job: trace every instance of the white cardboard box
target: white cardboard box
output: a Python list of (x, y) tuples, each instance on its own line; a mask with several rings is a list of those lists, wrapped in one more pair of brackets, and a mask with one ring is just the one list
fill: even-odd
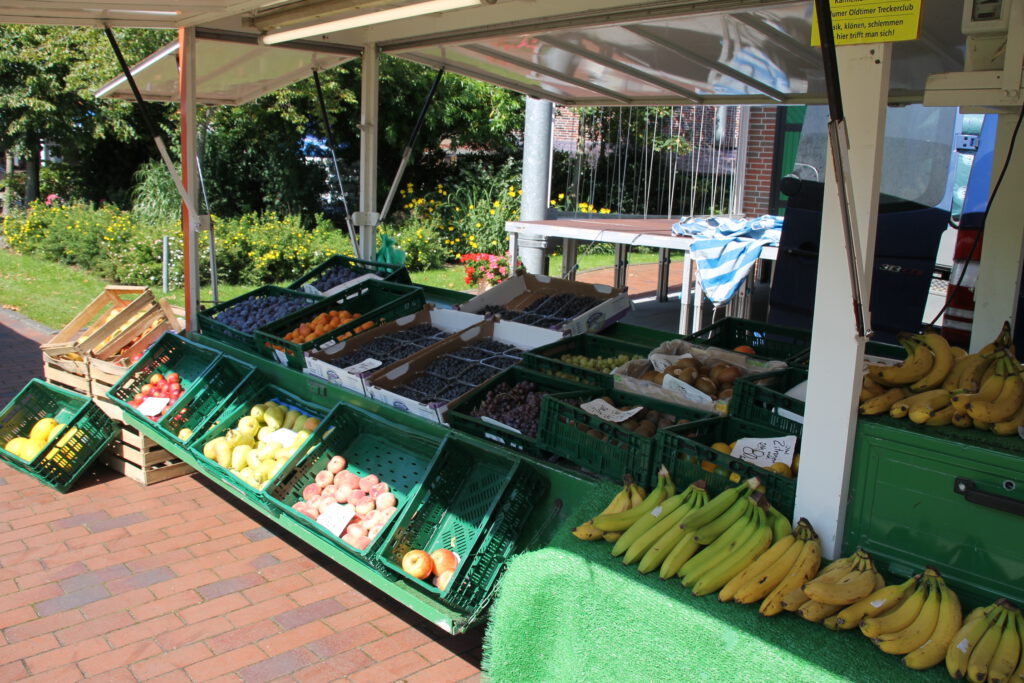
[(425, 309), (378, 326), (324, 350), (316, 351), (307, 357), (304, 372), (364, 395), (370, 395), (366, 381), (370, 374), (380, 368), (380, 364), (370, 367), (361, 363), (351, 368), (341, 368), (329, 362), (330, 359), (352, 353), (376, 338), (387, 335), (418, 325), (428, 323), (446, 332), (453, 333), (463, 330), (483, 321), (483, 316), (450, 309), (438, 309), (429, 304)]
[(425, 404), (399, 394), (392, 389), (411, 380), (427, 367), (435, 358), (464, 347), (478, 340), (490, 338), (525, 351), (557, 341), (563, 336), (561, 332), (505, 321), (485, 320), (419, 352), (403, 362), (377, 371), (366, 378), (370, 397), (392, 407), (409, 412), (439, 423), (446, 424), (447, 402)]
[(626, 291), (604, 285), (589, 284), (541, 275), (523, 274), (509, 279), (458, 306), (459, 310), (480, 314), (486, 306), (501, 306), (515, 310), (522, 310), (541, 297), (566, 293), (578, 296), (598, 299), (602, 302), (565, 323), (560, 331), (565, 335), (575, 335), (585, 333), (596, 333), (625, 316), (632, 309), (632, 303)]

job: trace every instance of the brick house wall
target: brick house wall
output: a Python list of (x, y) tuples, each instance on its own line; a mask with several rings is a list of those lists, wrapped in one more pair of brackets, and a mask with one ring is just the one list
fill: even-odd
[(744, 178), (744, 194), (741, 205), (743, 213), (749, 215), (762, 215), (769, 212), (772, 193), (772, 173), (774, 160), (777, 113), (777, 106), (756, 106), (750, 108), (749, 117), (747, 154)]

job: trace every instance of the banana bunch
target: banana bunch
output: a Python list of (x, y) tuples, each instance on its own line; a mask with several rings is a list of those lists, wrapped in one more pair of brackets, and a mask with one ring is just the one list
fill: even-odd
[[(717, 529), (728, 517), (724, 514), (695, 531), (695, 541), (701, 543), (714, 536), (704, 549), (684, 563), (678, 572), (684, 587), (690, 587), (695, 596), (703, 596), (719, 590), (771, 546), (777, 521), (769, 516), (771, 508), (762, 493), (741, 496), (730, 509), (741, 508), (741, 516), (726, 527), (724, 531), (717, 533)], [(782, 517), (787, 527), (789, 521)]]
[(727, 489), (702, 505), (694, 508), (681, 518), (678, 524), (663, 535), (640, 561), (639, 569), (643, 574), (659, 567), (661, 579), (679, 576), (682, 568), (701, 548), (711, 543), (733, 523), (739, 519), (747, 508), (747, 503), (742, 499), (761, 483), (756, 477), (731, 489)]
[(935, 569), (929, 567), (920, 577), (914, 577), (916, 584), (905, 597), (890, 609), (874, 616), (865, 616), (860, 623), (860, 631), (868, 637), (884, 652), (904, 656), (902, 662), (911, 669), (927, 669), (943, 661), (950, 643), (961, 627), (962, 617), (960, 601)]
[(1006, 681), (1024, 682), (1024, 618), (1019, 609), (1007, 600), (1001, 598), (991, 605), (975, 609), (964, 620), (962, 625), (953, 637), (945, 653), (945, 661), (949, 674), (956, 679), (967, 678), (972, 681), (998, 683)]
[[(625, 478), (623, 488), (612, 499), (599, 516), (612, 515), (625, 512), (637, 507), (645, 500), (646, 495), (644, 489), (633, 482), (632, 478), (628, 474)], [(571, 533), (580, 540), (593, 541), (602, 539), (612, 542), (618, 541), (621, 532), (606, 532), (594, 525), (594, 520), (592, 519), (574, 528)]]
[(823, 625), (832, 630), (851, 630), (859, 626), (862, 620), (868, 617), (874, 617), (892, 609), (908, 597), (918, 585), (922, 575), (915, 575), (903, 583), (885, 586), (876, 590), (864, 598), (853, 603), (840, 610), (835, 614), (824, 619)]
[(675, 486), (666, 467), (662, 466), (659, 472), (659, 478), (656, 487), (641, 501), (625, 510), (617, 511), (604, 511), (593, 519), (590, 524), (601, 532), (606, 540), (619, 542), (624, 532), (640, 519), (651, 514), (655, 509), (661, 506), (668, 499), (675, 495)]
[(907, 351), (907, 358), (897, 366), (872, 365), (868, 367), (861, 391), (859, 413), (866, 415), (888, 414), (894, 418), (906, 418), (920, 425), (973, 427), (1003, 435), (1017, 434), (1017, 428), (1024, 425), (1024, 377), (1013, 350), (1010, 323), (1004, 323), (999, 335), (978, 353), (970, 354), (958, 347), (952, 347), (935, 332), (902, 336), (900, 342)]
[(834, 615), (847, 606), (884, 586), (884, 579), (876, 570), (870, 556), (859, 548), (853, 555), (836, 560), (827, 566), (813, 579), (782, 597), (781, 606), (785, 611), (793, 611), (806, 620), (816, 623), (820, 623)]
[(743, 604), (751, 604), (760, 600), (760, 613), (765, 616), (772, 616), (782, 611), (782, 599), (817, 575), (821, 560), (821, 547), (817, 535), (807, 520), (802, 518), (791, 532), (780, 537), (764, 552), (723, 586), (717, 598), (724, 602), (731, 600)]
[[(703, 480), (698, 480), (687, 487), (680, 493), (667, 499), (631, 525), (618, 540), (612, 550), (612, 555), (616, 557), (622, 556), (624, 564), (630, 565), (646, 557), (649, 551), (653, 548), (671, 531), (678, 529), (681, 521), (690, 511), (702, 507), (708, 502), (707, 483)], [(664, 548), (667, 543), (658, 547)], [(662, 556), (668, 553), (669, 547)]]

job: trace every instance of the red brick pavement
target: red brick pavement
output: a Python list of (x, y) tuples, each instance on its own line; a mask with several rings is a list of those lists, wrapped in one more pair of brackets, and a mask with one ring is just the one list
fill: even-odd
[[(70, 680), (205, 681), (448, 681), (480, 679), (482, 631), (450, 636), (281, 529), (243, 509), (195, 474), (144, 487), (97, 464), (67, 495), (58, 493), (23, 474), (0, 464), (0, 681)], [(32, 377), (42, 376), (38, 345), (52, 333), (8, 311), (0, 310), (0, 405), (5, 405)], [(656, 265), (631, 266), (628, 285), (633, 294), (655, 290)], [(581, 281), (612, 283), (611, 269), (580, 274)]]

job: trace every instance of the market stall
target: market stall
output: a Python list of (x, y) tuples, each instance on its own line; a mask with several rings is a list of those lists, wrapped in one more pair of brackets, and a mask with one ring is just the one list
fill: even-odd
[[(757, 432), (736, 432), (736, 425), (748, 427), (734, 418), (709, 418), (709, 423), (684, 413), (696, 403), (709, 414), (728, 400), (730, 412), (743, 406), (743, 394), (732, 387), (733, 397), (721, 397), (722, 386), (700, 392), (705, 399), (677, 385), (676, 396), (685, 399), (668, 408), (665, 404), (642, 405), (647, 398), (634, 398), (636, 386), (628, 399), (616, 393), (627, 377), (664, 389), (666, 376), (681, 377), (687, 368), (677, 363), (685, 354), (655, 353), (655, 348), (670, 340), (652, 340), (650, 332), (620, 327), (597, 337), (601, 342), (575, 341), (599, 347), (603, 342), (640, 343), (646, 353), (638, 352), (638, 358), (626, 350), (590, 353), (587, 349), (565, 350), (555, 359), (570, 365), (573, 356), (615, 360), (614, 368), (587, 367), (591, 363), (575, 363), (590, 373), (562, 369), (568, 381), (585, 380), (578, 392), (559, 390), (567, 387), (553, 385), (540, 402), (554, 416), (549, 430), (543, 418), (538, 428), (539, 443), (524, 439), (524, 428), (505, 429), (511, 420), (489, 417), (499, 425), (480, 420), (485, 426), (481, 433), (465, 434), (457, 428), (458, 400), (469, 400), (471, 386), (476, 387), (491, 376), (473, 382), (439, 382), (457, 376), (453, 368), (428, 370), (430, 363), (441, 359), (427, 347), (407, 356), (406, 369), (387, 378), (388, 369), (367, 376), (360, 374), (360, 386), (378, 387), (369, 396), (300, 372), (305, 358), (323, 351), (324, 337), (352, 334), (358, 339), (359, 328), (367, 320), (333, 319), (322, 333), (296, 340), (296, 334), (306, 335), (300, 328), (312, 324), (325, 311), (323, 301), (294, 303), (294, 308), (278, 308), (273, 319), (260, 319), (259, 324), (245, 316), (230, 326), (241, 334), (218, 335), (209, 331), (217, 327), (199, 319), (203, 314), (193, 300), (183, 357), (207, 357), (204, 367), (188, 379), (193, 383), (177, 396), (161, 398), (181, 402), (165, 415), (138, 416), (133, 411), (149, 397), (133, 395), (134, 387), (115, 385), (107, 395), (126, 390), (120, 400), (129, 405), (124, 418), (249, 506), (276, 517), (281, 524), (338, 562), (415, 610), (430, 617), (443, 628), (458, 631), (479, 622), (503, 570), (505, 577), (500, 584), (527, 596), (532, 589), (550, 593), (551, 584), (536, 583), (541, 575), (531, 561), (550, 566), (567, 552), (574, 561), (564, 570), (593, 584), (606, 576), (609, 586), (636, 587), (638, 602), (668, 591), (659, 581), (620, 581), (626, 574), (605, 556), (610, 546), (596, 538), (590, 541), (564, 533), (601, 510), (609, 492), (595, 485), (595, 473), (606, 478), (628, 473), (639, 478), (651, 495), (660, 488), (660, 467), (666, 459), (679, 468), (668, 475), (681, 490), (695, 481), (708, 480), (708, 496), (718, 497), (750, 480), (752, 490), (764, 485), (760, 493), (770, 507), (793, 519), (806, 516), (820, 537), (818, 552), (828, 559), (850, 556), (852, 549), (843, 545), (844, 524), (851, 543), (869, 547), (879, 565), (878, 578), (890, 585), (922, 571), (925, 564), (942, 564), (950, 545), (931, 541), (916, 549), (903, 540), (905, 535), (932, 531), (932, 520), (912, 517), (907, 511), (908, 501), (933, 496), (932, 487), (947, 484), (952, 472), (927, 480), (933, 483), (913, 491), (906, 480), (906, 470), (894, 464), (887, 473), (874, 464), (879, 461), (896, 461), (887, 454), (898, 450), (909, 468), (920, 467), (920, 452), (933, 444), (916, 436), (900, 446), (914, 430), (854, 417), (862, 389), (863, 359), (866, 339), (857, 335), (849, 302), (856, 293), (850, 282), (839, 276), (847, 271), (846, 246), (838, 234), (823, 234), (813, 329), (811, 331), (743, 328), (750, 335), (744, 341), (720, 341), (712, 345), (727, 353), (748, 345), (752, 362), (784, 361), (789, 367), (801, 356), (809, 360), (809, 381), (799, 434), (772, 431), (766, 424), (753, 423)], [(756, 4), (728, 13), (716, 3), (695, 7), (690, 3), (588, 4), (577, 16), (556, 15), (533, 5), (499, 4), (492, 13), (487, 8), (473, 7), (464, 14), (425, 19), (422, 16), (370, 29), (314, 26), (307, 37), (329, 31), (342, 33), (334, 36), (364, 47), (364, 72), (372, 77), (363, 82), (366, 130), (372, 131), (376, 109), (372, 56), (385, 44), (388, 50), (430, 64), (444, 65), (537, 95), (568, 102), (590, 102), (596, 96), (626, 103), (664, 101), (664, 98), (714, 102), (718, 97), (706, 72), (653, 74), (648, 60), (642, 59), (636, 49), (637, 35), (650, 43), (665, 45), (652, 37), (667, 21), (671, 30), (686, 31), (692, 20), (702, 35), (728, 33), (743, 25), (761, 37), (746, 44), (764, 49), (758, 51), (766, 57), (775, 54), (778, 64), (791, 66), (795, 76), (788, 81), (794, 92), (784, 92), (779, 84), (745, 82), (729, 101), (804, 101), (822, 97), (821, 85), (815, 69), (815, 53), (803, 41), (809, 31), (809, 3)], [(429, 528), (422, 537), (408, 513), (413, 512), (374, 501), (374, 504), (394, 511), (386, 521), (392, 526), (375, 526), (374, 544), (359, 548), (350, 541), (369, 536), (370, 528), (364, 527), (361, 535), (346, 526), (332, 529), (332, 537), (325, 537), (323, 530), (296, 515), (295, 511), (313, 520), (308, 513), (312, 501), (296, 499), (298, 483), (306, 483), (313, 469), (323, 461), (323, 452), (315, 450), (326, 434), (316, 435), (320, 424), (330, 424), (335, 418), (345, 424), (374, 424), (369, 430), (345, 427), (348, 433), (378, 435), (389, 430), (418, 433), (422, 442), (416, 454), (404, 456), (420, 462), (420, 469), (413, 469), (405, 486), (394, 485), (404, 503), (434, 507), (436, 530), (448, 528), (445, 514), (462, 500), (460, 482), (497, 478), (508, 485), (488, 488), (487, 500), (472, 507), (474, 512), (455, 516), (475, 519), (468, 537), (452, 532), (464, 548), (478, 548), (471, 556), (459, 558), (464, 574), (443, 588), (430, 582), (430, 574), (402, 567), (393, 549), (427, 550), (432, 539)], [(913, 100), (924, 95), (924, 74), (960, 68), (959, 56), (940, 49), (940, 58), (930, 59), (931, 47), (946, 44), (961, 44), (959, 32), (953, 40), (935, 40), (933, 37), (951, 32), (944, 6), (927, 10), (921, 15), (927, 39), (892, 45), (873, 44), (840, 48), (840, 73), (843, 74), (850, 128), (850, 172), (857, 179), (851, 198), (863, 229), (859, 236), (861, 253), (870, 254), (878, 193), (879, 144), (886, 103)], [(976, 476), (947, 489), (947, 503), (955, 518), (956, 505), (978, 505), (978, 501), (991, 501), (996, 494), (991, 489), (998, 482), (1000, 500), (1011, 501), (985, 508), (985, 516), (972, 523), (993, 531), (980, 544), (949, 562), (944, 572), (953, 590), (962, 594), (965, 608), (990, 603), (998, 595), (1020, 599), (1013, 591), (1020, 586), (1023, 561), (1017, 545), (1008, 544), (1010, 550), (993, 552), (992, 545), (1011, 537), (1019, 523), (1019, 455), (1013, 450), (985, 443), (978, 448), (987, 454), (975, 458), (987, 474), (997, 470), (995, 482)], [(238, 400), (229, 409), (212, 411), (223, 417), (225, 424), (243, 416), (244, 408), (252, 409), (256, 402), (268, 409), (266, 401), (283, 398), (277, 402), (306, 417), (304, 419), (320, 420), (305, 437), (312, 442), (294, 447), (316, 464), (300, 472), (283, 462), (278, 470), (258, 475), (252, 471), (262, 469), (247, 462), (247, 453), (235, 464), (233, 452), (226, 458), (212, 451), (212, 459), (203, 447), (190, 441), (201, 427), (204, 433), (209, 425), (165, 426), (179, 416), (187, 420), (208, 414), (189, 405), (212, 399), (223, 409), (230, 406), (224, 401)], [(734, 610), (719, 612), (692, 606), (715, 598), (688, 597), (678, 581), (670, 581), (681, 611), (671, 616), (686, 624), (685, 628), (710, 628), (709, 622), (727, 623), (726, 627), (717, 627), (717, 638), (708, 638), (719, 656), (740, 641), (774, 645), (762, 651), (767, 659), (787, 666), (802, 666), (779, 653), (787, 643), (802, 640), (805, 634), (815, 632), (809, 641), (823, 652), (837, 643), (851, 643), (844, 633), (845, 640), (827, 639), (825, 630), (797, 620), (764, 620)], [(512, 593), (504, 603), (505, 593), (501, 591), (492, 611), (490, 661), (502, 678), (519, 679), (524, 667), (507, 655), (524, 621), (523, 614), (515, 612)], [(795, 456), (792, 440), (780, 447), (787, 454), (789, 474), (741, 458), (732, 442), (744, 437), (799, 437), (800, 452), (806, 455), (798, 472), (792, 466)], [(1015, 235), (1009, 202), (993, 205), (991, 226), (999, 254), (993, 261), (1005, 266), (1015, 282), (1020, 271), (1020, 235)], [(375, 327), (394, 323), (410, 311), (382, 310), (380, 306), (368, 305), (365, 309), (355, 299), (373, 299), (372, 287), (357, 289), (340, 298), (328, 298), (330, 306), (369, 317)], [(974, 351), (995, 336), (993, 321), (1010, 317), (1015, 293), (1004, 292), (985, 301), (985, 308), (977, 318)], [(234, 372), (259, 372), (257, 385), (273, 387), (281, 393), (275, 396), (256, 396), (222, 391), (220, 395), (203, 390), (217, 385), (214, 379)], [(395, 388), (395, 380), (406, 379), (406, 387), (423, 376), (434, 376), (438, 381), (415, 385), (416, 395), (405, 397), (434, 410), (435, 421), (395, 408), (381, 399)], [(362, 214), (364, 252), (374, 228), (373, 135), (363, 136), (367, 175), (371, 180), (364, 180)], [(614, 85), (592, 85), (583, 78), (562, 79), (556, 87), (560, 74), (570, 70), (564, 60), (580, 60), (619, 72)], [(600, 613), (584, 610), (582, 601), (567, 603), (574, 612), (565, 618), (597, 633), (611, 633), (609, 623), (623, 616), (614, 610), (601, 609)], [(599, 41), (620, 45), (621, 61), (609, 60), (583, 44), (586, 40), (570, 40), (550, 33), (582, 25), (593, 29)], [(926, 579), (915, 579), (925, 592), (920, 594), (920, 601), (929, 600), (929, 613), (953, 614), (946, 584), (930, 574)], [(816, 666), (841, 674), (861, 665), (866, 639), (856, 641), (842, 663), (827, 663), (830, 654), (821, 654), (804, 670), (808, 676)], [(644, 410), (657, 412), (659, 419), (647, 421), (656, 438), (634, 442), (630, 434), (622, 434), (619, 426)], [(145, 377), (176, 370), (170, 366), (146, 365), (154, 361), (154, 356), (138, 360), (141, 365), (128, 368), (124, 382), (146, 385)], [(514, 55), (517, 49), (532, 49), (530, 39), (507, 46), (507, 35), (528, 36), (556, 49), (539, 51), (537, 60)], [(1015, 624), (1019, 616), (1000, 605), (985, 615), (985, 620), (998, 619), (999, 633), (1011, 633), (1006, 642), (1012, 641), (1012, 632), (1005, 624)], [(529, 359), (541, 366), (552, 360), (543, 354), (544, 344), (521, 344), (524, 371), (531, 370)], [(285, 24), (274, 24), (271, 16), (264, 16), (264, 40), (286, 40), (301, 36), (288, 34)], [(28, 460), (30, 468), (45, 461), (60, 434), (47, 432), (48, 440)], [(880, 677), (889, 680), (900, 674), (899, 659), (879, 656)], [(760, 355), (779, 338), (803, 342), (802, 347), (787, 349), (785, 355)], [(552, 636), (543, 642), (551, 647), (570, 648), (580, 642), (581, 634), (565, 630), (566, 642)], [(841, 211), (838, 195), (826, 194), (825, 221), (836, 222)], [(647, 622), (633, 632), (641, 639), (648, 636), (656, 643), (655, 633), (666, 630), (662, 624)], [(470, 453), (479, 453), (479, 470), (459, 477), (460, 467), (452, 462), (471, 462)], [(1013, 122), (1001, 126), (1004, 152), (998, 163), (1009, 161), (1009, 140)], [(498, 338), (493, 326), (509, 324), (507, 320), (478, 323), (485, 336)], [(794, 583), (793, 591), (815, 577), (821, 563), (806, 566), (808, 574)], [(631, 362), (650, 362), (653, 365), (635, 377), (624, 368)], [(942, 620), (948, 640), (958, 633), (962, 615), (956, 610), (957, 629), (951, 629), (952, 617)], [(921, 71), (898, 68), (900, 54), (913, 58), (907, 61), (925, 65)], [(372, 474), (378, 480), (367, 485), (371, 488), (387, 478), (365, 467), (360, 469), (360, 490), (363, 480)], [(445, 418), (435, 405), (452, 403), (450, 423), (454, 431), (441, 424)], [(961, 528), (952, 542), (962, 550), (973, 538)], [(513, 357), (503, 347), (500, 354), (492, 349), (479, 359), (485, 365), (497, 356)], [(467, 347), (474, 339), (443, 347), (443, 357)], [(1022, 168), (1019, 157), (1007, 164), (1008, 178), (1015, 178)], [(760, 515), (752, 506), (744, 519), (760, 531), (764, 522), (750, 521)], [(507, 309), (545, 317), (540, 311), (526, 311), (531, 302), (521, 302), (523, 307), (508, 305)], [(747, 361), (733, 364), (740, 374), (754, 375)], [(441, 477), (437, 463), (445, 463), (444, 469), (455, 468), (456, 477)], [(545, 66), (543, 55), (561, 57), (558, 67)], [(286, 482), (275, 478), (286, 472), (293, 474), (287, 491), (279, 489)], [(606, 447), (625, 453), (625, 462), (609, 457)], [(228, 309), (204, 312), (213, 324)], [(561, 584), (570, 580), (569, 573), (544, 577)], [(409, 291), (410, 300), (423, 305), (425, 293)], [(724, 535), (738, 521), (722, 522), (717, 533)], [(749, 665), (746, 649), (732, 670)], [(585, 415), (576, 411), (586, 404), (612, 420), (595, 415), (583, 408)], [(395, 538), (399, 525), (392, 520), (402, 520), (407, 537)], [(1020, 102), (995, 102), (1016, 112)], [(629, 527), (598, 530), (609, 534), (628, 532)], [(788, 535), (773, 528), (771, 540), (785, 539)], [(757, 500), (749, 505), (765, 509), (754, 493), (742, 499)], [(295, 301), (301, 295), (264, 292)], [(705, 376), (697, 372), (690, 378), (695, 386), (699, 376), (710, 380), (710, 366)], [(575, 448), (567, 448), (574, 441), (563, 428), (576, 429)], [(870, 503), (869, 490), (887, 488)], [(489, 59), (507, 53), (511, 56), (504, 64)], [(984, 93), (975, 97), (981, 105), (993, 102)], [(781, 405), (767, 404), (770, 413), (778, 417)], [(607, 395), (614, 405), (593, 407)], [(476, 45), (477, 41), (495, 40), (498, 47)], [(949, 441), (958, 441), (956, 432), (934, 432), (948, 436)], [(225, 23), (242, 23), (238, 17), (220, 17)], [(679, 435), (686, 447), (668, 439), (667, 435)], [(826, 186), (836, 186), (836, 178), (826, 176)], [(525, 494), (529, 504), (525, 513), (520, 500)], [(451, 507), (437, 503), (443, 496), (451, 501)], [(859, 602), (874, 594), (857, 592)], [(233, 384), (236, 393), (243, 387), (244, 380)], [(189, 32), (184, 30), (183, 47), (189, 43)], [(85, 16), (88, 21), (103, 21), (104, 17)], [(676, 660), (692, 666), (698, 659)], [(747, 638), (764, 629), (765, 637)], [(861, 264), (870, 280), (870, 264)], [(561, 396), (594, 390), (585, 396)], [(1020, 67), (1007, 58), (1007, 69)], [(1011, 44), (1016, 48), (1019, 37), (1014, 32)], [(928, 630), (930, 635), (937, 624), (937, 616)], [(534, 656), (537, 652), (515, 653), (520, 656)], [(291, 442), (277, 445), (284, 449), (292, 448)], [(742, 461), (742, 475), (733, 466)], [(186, 82), (191, 70), (185, 61)], [(646, 69), (623, 62), (646, 64)], [(719, 64), (720, 54), (709, 60)], [(647, 504), (649, 514), (657, 502)], [(19, 428), (28, 425), (28, 420), (20, 421)], [(798, 27), (788, 32), (779, 27)], [(410, 24), (423, 23), (413, 31)], [(776, 635), (769, 635), (780, 624)], [(183, 98), (187, 110), (189, 97)], [(503, 344), (517, 337), (513, 334)]]

